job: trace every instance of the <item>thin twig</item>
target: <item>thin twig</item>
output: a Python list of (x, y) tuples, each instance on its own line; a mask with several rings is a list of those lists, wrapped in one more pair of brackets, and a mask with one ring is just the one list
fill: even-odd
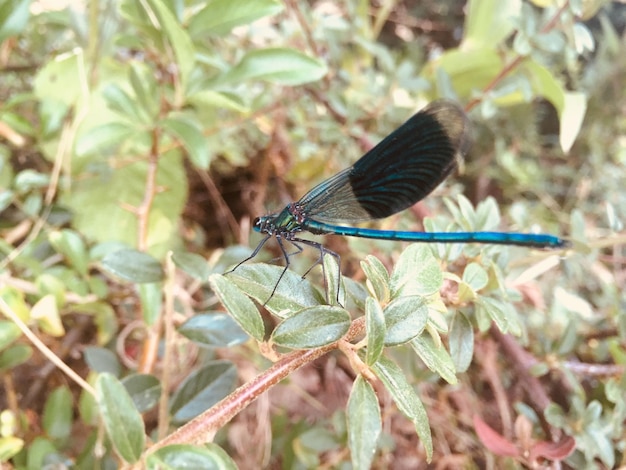
[(149, 218), (157, 190), (157, 186), (156, 182), (158, 170), (159, 155), (160, 130), (156, 127), (152, 129), (152, 143), (150, 153), (148, 157), (148, 166), (146, 175), (144, 195), (142, 202), (136, 209), (136, 213), (138, 218), (138, 233), (137, 246), (140, 251), (146, 251), (148, 247)]
[(165, 339), (161, 379), (161, 395), (159, 403), (158, 432), (158, 438), (162, 439), (166, 436), (169, 425), (169, 386), (171, 379), (172, 355), (172, 349), (175, 343), (174, 314), (174, 296), (176, 268), (172, 259), (172, 253), (170, 250), (166, 257), (166, 279), (164, 291), (165, 299), (163, 324), (165, 333)]
[[(158, 171), (160, 131), (156, 126), (152, 131), (152, 143), (150, 153), (148, 157), (148, 165), (145, 183), (144, 196), (142, 202), (135, 210), (138, 220), (138, 236), (137, 243), (139, 251), (147, 251), (148, 247), (149, 225), (150, 214), (154, 201), (157, 189), (156, 179)], [(159, 316), (154, 323), (147, 328), (147, 334), (143, 342), (139, 364), (139, 372), (148, 373), (152, 371), (156, 360), (161, 328), (161, 318)]]

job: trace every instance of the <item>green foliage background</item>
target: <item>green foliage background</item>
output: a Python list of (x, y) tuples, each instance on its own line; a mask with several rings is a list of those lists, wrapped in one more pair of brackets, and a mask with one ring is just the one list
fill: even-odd
[[(626, 14), (618, 2), (583, 0), (382, 1), (170, 0), (75, 2), (51, 11), (30, 0), (0, 1), (0, 253), (0, 368), (2, 372), (0, 459), (18, 468), (113, 468), (123, 465), (141, 467), (342, 468), (423, 468), (446, 459), (473, 468), (533, 465), (543, 461), (563, 461), (573, 469), (624, 466), (626, 304), (624, 246), (626, 135), (623, 36)], [(328, 237), (326, 246), (342, 255), (341, 280), (333, 257), (323, 259), (325, 280), (315, 271), (301, 280), (318, 253), (301, 253), (271, 295), (283, 267), (253, 262), (223, 274), (250, 253), (250, 218), (296, 199), (316, 183), (346, 167), (423, 105), (442, 97), (463, 103), (474, 125), (474, 144), (458, 174), (417, 207), (377, 224), (385, 228), (438, 231), (504, 230), (553, 232), (572, 240), (572, 248), (558, 253), (496, 246), (423, 245)], [(313, 360), (329, 374), (316, 389), (303, 385), (317, 376)], [(264, 260), (281, 253), (267, 243)], [(264, 414), (256, 399), (274, 406)], [(298, 397), (279, 390), (297, 387)], [(258, 431), (242, 439), (242, 428)]]

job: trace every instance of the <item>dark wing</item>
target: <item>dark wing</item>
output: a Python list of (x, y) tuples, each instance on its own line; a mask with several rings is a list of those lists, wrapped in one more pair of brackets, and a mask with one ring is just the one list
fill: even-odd
[(411, 206), (432, 192), (450, 173), (455, 168), (457, 154), (464, 154), (469, 144), (469, 122), (464, 112), (455, 104), (445, 101), (437, 101), (417, 113), (368, 152), (352, 166), (316, 186), (298, 202), (307, 218), (329, 223), (356, 222), (387, 217)]

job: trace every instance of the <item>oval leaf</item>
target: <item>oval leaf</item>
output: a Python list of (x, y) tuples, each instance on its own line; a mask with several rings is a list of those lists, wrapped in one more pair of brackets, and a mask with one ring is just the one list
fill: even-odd
[(191, 35), (205, 34), (224, 35), (229, 32), (235, 27), (248, 24), (260, 18), (278, 13), (284, 8), (278, 0), (255, 0), (253, 3), (248, 0), (213, 0), (199, 12), (193, 15), (189, 23), (188, 30)]
[(179, 422), (185, 422), (197, 416), (224, 398), (233, 390), (237, 377), (237, 370), (230, 361), (213, 361), (189, 376), (174, 394), (170, 403), (170, 412), (174, 421)]
[(43, 414), (43, 427), (48, 437), (61, 440), (65, 439), (69, 437), (72, 429), (73, 413), (73, 397), (68, 387), (64, 386), (60, 386), (52, 391), (46, 401)]
[(237, 470), (237, 466), (224, 450), (215, 444), (211, 443), (207, 443), (202, 446), (196, 446), (180, 444), (167, 446), (160, 448), (156, 451), (148, 456), (147, 461), (147, 467), (151, 469), (155, 468), (162, 469), (194, 469), (225, 470)]
[(132, 249), (123, 249), (106, 255), (101, 262), (102, 267), (110, 273), (125, 280), (137, 283), (145, 283), (158, 282), (164, 279), (164, 273), (160, 262), (148, 254)]
[(481, 297), (475, 302), (477, 314), (483, 317), (487, 316), (496, 323), (497, 327), (504, 333), (509, 333), (516, 336), (521, 335), (522, 331), (517, 313), (511, 304), (500, 300), (487, 297)]
[(177, 267), (181, 269), (196, 279), (205, 282), (210, 274), (210, 270), (206, 259), (198, 254), (187, 252), (177, 252), (172, 255), (172, 259)]
[(250, 338), (228, 314), (217, 313), (211, 314), (196, 314), (178, 328), (178, 332), (201, 346), (216, 347), (229, 347), (244, 343)]
[(345, 309), (331, 306), (319, 306), (304, 309), (279, 324), (272, 334), (272, 340), (278, 345), (290, 348), (301, 349), (320, 347), (337, 341), (346, 334), (350, 325), (350, 315)]
[(384, 383), (385, 387), (391, 395), (399, 410), (402, 413), (414, 423), (418, 435), (424, 446), (427, 456), (428, 462), (432, 461), (433, 449), (432, 438), (427, 414), (425, 409), (414, 389), (408, 381), (402, 371), (395, 363), (383, 356), (382, 356), (378, 362), (371, 367), (378, 378)]
[(145, 445), (145, 436), (144, 423), (131, 398), (122, 383), (111, 374), (103, 373), (98, 376), (95, 386), (97, 394), (97, 402), (108, 436), (119, 455), (128, 463), (134, 463), (139, 460)]
[(384, 314), (386, 326), (385, 346), (393, 346), (403, 344), (409, 341), (422, 333), (428, 321), (429, 311), (422, 296), (405, 296), (397, 299), (391, 302), (384, 310)]
[(264, 80), (281, 85), (294, 86), (319, 80), (327, 73), (327, 68), (323, 62), (308, 56), (294, 49), (284, 48), (268, 48), (252, 51), (246, 54), (239, 63), (224, 75), (218, 79), (219, 84), (237, 84), (245, 80)]
[(88, 155), (93, 155), (105, 149), (115, 148), (136, 132), (134, 128), (126, 122), (117, 121), (113, 121), (97, 126), (93, 127), (80, 134), (76, 141), (75, 148), (75, 154), (79, 157), (84, 157)]
[(215, 274), (209, 277), (209, 282), (212, 288), (224, 306), (243, 330), (251, 336), (259, 341), (263, 341), (265, 334), (264, 323), (255, 305), (238, 287), (223, 275)]
[(148, 374), (133, 374), (122, 379), (122, 383), (132, 399), (135, 406), (140, 413), (142, 413), (151, 409), (158, 403), (161, 392), (161, 384), (157, 378)]
[(474, 336), (473, 327), (471, 323), (464, 314), (457, 312), (454, 317), (450, 328), (449, 339), (450, 354), (457, 372), (462, 373), (466, 371), (471, 363), (473, 357), (474, 345)]
[(4, 349), (0, 354), (0, 374), (24, 363), (30, 359), (33, 354), (33, 350), (31, 346), (24, 344), (17, 344)]
[(400, 256), (391, 276), (390, 283), (393, 298), (410, 295), (429, 295), (438, 292), (443, 282), (443, 277), (440, 265), (428, 247), (424, 244), (412, 244), (407, 247)]
[(470, 263), (464, 270), (462, 279), (475, 291), (478, 291), (486, 286), (488, 282), (488, 275), (486, 271), (482, 266), (477, 263)]
[(318, 305), (322, 302), (322, 298), (318, 291), (306, 280), (292, 271), (286, 270), (277, 286), (278, 280), (285, 269), (282, 267), (264, 264), (241, 265), (234, 271), (227, 274), (229, 280), (248, 296), (263, 304), (274, 315), (284, 318), (307, 307)]
[(449, 383), (455, 385), (457, 381), (454, 364), (450, 356), (442, 345), (437, 346), (429, 335), (425, 334), (413, 339), (410, 343), (412, 347), (428, 368), (439, 375)]
[(347, 406), (348, 440), (353, 468), (362, 469), (370, 468), (377, 446), (382, 427), (382, 423), (378, 399), (371, 385), (359, 375), (353, 385)]
[(119, 376), (121, 372), (121, 366), (115, 353), (108, 349), (102, 347), (88, 346), (84, 350), (84, 359), (90, 369), (96, 372), (103, 373), (108, 373), (115, 376)]
[(51, 232), (49, 236), (49, 241), (56, 251), (66, 257), (70, 263), (80, 274), (84, 276), (87, 274), (88, 264), (88, 255), (86, 247), (81, 237), (73, 230), (64, 229), (64, 230)]
[(0, 320), (0, 350), (4, 350), (8, 346), (14, 341), (22, 335), (21, 331), (17, 325), (13, 322), (8, 320)]

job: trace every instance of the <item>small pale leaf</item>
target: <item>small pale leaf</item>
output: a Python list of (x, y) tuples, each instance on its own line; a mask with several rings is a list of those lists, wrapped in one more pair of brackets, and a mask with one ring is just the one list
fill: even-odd
[(353, 468), (364, 469), (370, 469), (382, 428), (382, 423), (378, 399), (371, 385), (359, 375), (353, 385), (347, 405), (348, 440)]
[(297, 349), (302, 349), (320, 347), (337, 341), (346, 334), (350, 325), (350, 315), (344, 308), (321, 305), (304, 309), (280, 323), (272, 334), (272, 340), (277, 344), (286, 347)]

